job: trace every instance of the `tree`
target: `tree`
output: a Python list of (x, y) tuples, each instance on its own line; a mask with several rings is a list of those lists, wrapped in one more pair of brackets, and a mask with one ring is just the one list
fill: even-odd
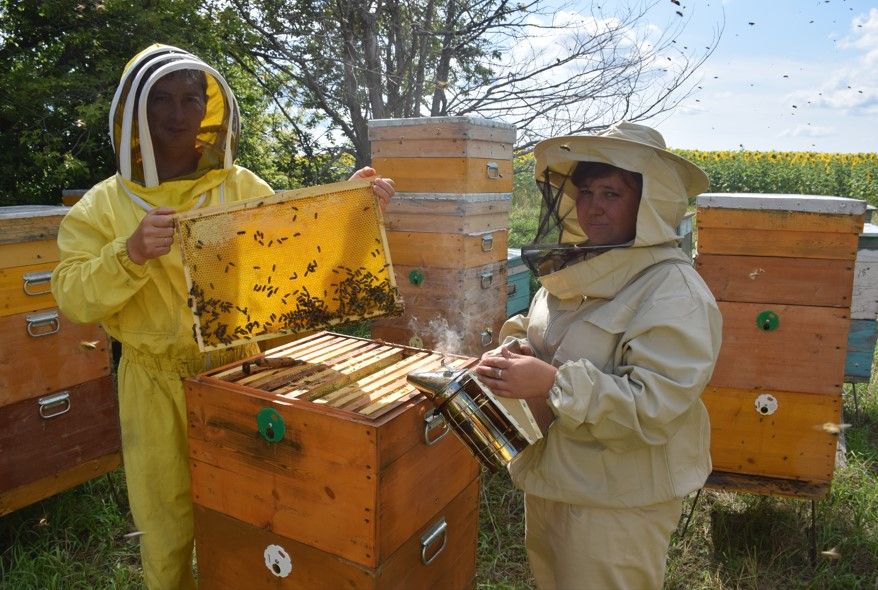
[(323, 141), (314, 133), (299, 135), (308, 141), (307, 151), (319, 151), (321, 145), (336, 143), (339, 133), (351, 143), (359, 166), (369, 161), (368, 119), (429, 116), (466, 115), (496, 118), (515, 124), (519, 132), (517, 148), (523, 151), (545, 136), (589, 131), (622, 119), (641, 121), (670, 110), (694, 90), (693, 75), (715, 47), (721, 31), (717, 29), (710, 44), (694, 55), (676, 44), (687, 20), (669, 11), (670, 25), (664, 32), (649, 38), (638, 27), (650, 11), (667, 8), (667, 3), (651, 2), (610, 15), (595, 4), (590, 14), (550, 8), (544, 0), (320, 0), (214, 0), (214, 9), (224, 14), (234, 13), (234, 22), (245, 22), (247, 27), (226, 31), (238, 60), (253, 59), (251, 72), (289, 120), (308, 118), (311, 131), (323, 129)]
[(282, 189), (300, 184), (301, 161), (285, 157), (283, 141), (290, 137), (278, 115), (268, 108), (268, 98), (240, 64), (229, 58), (217, 24), (195, 3), (184, 0), (0, 0), (0, 170), (0, 205), (33, 204), (58, 204), (64, 188), (87, 188), (115, 172), (115, 162), (108, 135), (108, 112), (123, 66), (137, 52), (158, 41), (192, 51), (223, 73), (236, 93), (242, 112), (243, 128), (238, 160)]

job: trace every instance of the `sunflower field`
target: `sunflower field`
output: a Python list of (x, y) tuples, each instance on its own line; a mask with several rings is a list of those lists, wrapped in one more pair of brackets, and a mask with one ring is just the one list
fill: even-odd
[(865, 200), (872, 205), (878, 205), (878, 153), (858, 153), (854, 154), (797, 152), (714, 151), (672, 150), (676, 153), (699, 165), (710, 177), (710, 192), (782, 193), (838, 196)]

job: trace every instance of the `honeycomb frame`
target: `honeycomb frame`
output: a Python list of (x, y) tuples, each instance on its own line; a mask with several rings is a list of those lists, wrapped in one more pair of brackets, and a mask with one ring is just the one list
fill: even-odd
[(271, 196), (175, 214), (175, 236), (180, 248), (193, 323), (193, 336), (203, 352), (289, 334), (300, 334), (358, 320), (402, 313), (402, 301), (398, 291), (387, 244), (382, 214), (369, 180), (357, 180), (279, 192)]

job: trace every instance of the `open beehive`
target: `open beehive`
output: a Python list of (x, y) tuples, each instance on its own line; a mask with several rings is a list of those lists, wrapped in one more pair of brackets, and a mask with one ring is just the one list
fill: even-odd
[(176, 239), (180, 245), (192, 312), (194, 335), (201, 350), (211, 350), (285, 334), (296, 334), (371, 317), (399, 314), (401, 309), (380, 212), (369, 181), (353, 181), (278, 193), (273, 196), (183, 213), (176, 217)]
[(199, 583), (202, 588), (268, 588), (455, 589), (473, 586), (478, 518), (478, 461), (433, 410), (433, 405), (405, 379), (411, 371), (439, 371), (444, 365), (456, 370), (474, 365), (476, 359), (321, 331), (252, 358), (185, 380), (189, 455), (199, 559)]

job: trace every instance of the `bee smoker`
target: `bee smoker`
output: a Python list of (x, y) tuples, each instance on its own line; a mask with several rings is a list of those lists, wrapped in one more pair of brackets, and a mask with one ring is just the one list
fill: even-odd
[(455, 432), (471, 450), (482, 464), (490, 470), (502, 469), (516, 456), (528, 446), (529, 442), (519, 431), (517, 424), (496, 400), (491, 392), (470, 371), (446, 368), (441, 371), (414, 372), (407, 374), (407, 381), (427, 396), (451, 425)]

